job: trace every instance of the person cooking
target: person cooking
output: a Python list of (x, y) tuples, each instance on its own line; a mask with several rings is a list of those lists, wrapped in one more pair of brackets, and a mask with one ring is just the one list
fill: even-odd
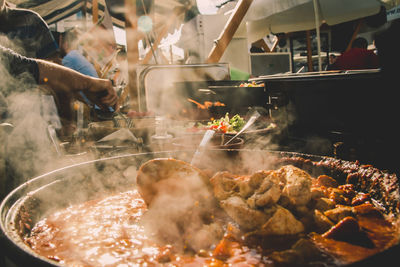
[[(104, 108), (115, 105), (117, 101), (117, 95), (110, 80), (93, 77), (78, 72), (74, 70), (52, 62), (44, 60), (24, 57), (11, 50), (0, 45), (0, 66), (8, 70), (9, 75), (16, 77), (23, 73), (27, 73), (32, 76), (32, 82), (39, 84), (44, 85), (51, 90), (56, 91), (63, 91), (80, 99), (79, 92), (84, 91), (91, 101)], [(99, 98), (98, 93), (104, 94), (104, 97)]]
[[(24, 150), (19, 150), (16, 146), (11, 155), (11, 159), (15, 158), (15, 162), (22, 162), (27, 159), (30, 163), (40, 159), (34, 156), (38, 150), (49, 150), (45, 143), (46, 139), (42, 139), (35, 145), (36, 139), (25, 135), (35, 134), (43, 132), (42, 137), (46, 137), (45, 125), (42, 120), (32, 126), (29, 121), (22, 123), (25, 119), (31, 116), (37, 119), (34, 110), (30, 110), (21, 115), (20, 108), (25, 108), (31, 99), (24, 99), (24, 97), (29, 97), (38, 94), (38, 90), (48, 90), (56, 92), (62, 92), (74, 98), (80, 98), (80, 92), (84, 92), (89, 99), (100, 107), (105, 108), (116, 105), (118, 98), (114, 89), (110, 81), (85, 75), (71, 69), (55, 63), (43, 60), (24, 57), (7, 48), (0, 46), (0, 71), (2, 74), (2, 79), (0, 82), (0, 93), (4, 96), (0, 109), (4, 112), (1, 114), (2, 122), (10, 121), (20, 123), (20, 136), (24, 143)], [(17, 88), (13, 86), (13, 81), (20, 85), (23, 78), (23, 88)], [(20, 145), (18, 140), (7, 144), (11, 147)], [(9, 102), (16, 99), (20, 100), (10, 104), (12, 108), (12, 112), (8, 111)], [(17, 128), (12, 138), (17, 138), (18, 134)], [(28, 176), (32, 176), (36, 173), (28, 171)], [(36, 88), (34, 84), (44, 85)], [(20, 105), (17, 109), (13, 106)], [(32, 157), (26, 156), (31, 154), (32, 153)], [(3, 154), (0, 158), (4, 159)], [(32, 151), (28, 151), (31, 147)], [(19, 154), (23, 159), (19, 158)]]
[[(11, 189), (30, 178), (40, 173), (46, 166), (51, 164), (57, 155), (48, 136), (48, 123), (42, 116), (40, 97), (43, 92), (68, 96), (64, 101), (80, 98), (80, 92), (84, 92), (89, 99), (103, 109), (116, 105), (118, 97), (110, 81), (85, 75), (56, 63), (42, 59), (31, 57), (21, 54), (24, 50), (21, 44), (21, 40), (28, 41), (27, 39), (13, 39), (21, 32), (30, 32), (25, 30), (30, 27), (29, 23), (37, 19), (44, 23), (36, 13), (27, 12), (17, 13), (28, 17), (20, 17), (20, 28), (10, 24), (13, 20), (11, 15), (16, 13), (7, 7), (4, 0), (0, 0), (0, 105), (0, 122), (14, 125), (7, 137), (9, 139), (2, 143), (0, 150), (0, 200), (4, 197)], [(50, 51), (39, 49), (36, 51)], [(6, 167), (8, 172), (4, 175)], [(27, 25), (23, 26), (25, 20)], [(11, 29), (15, 30), (14, 34)], [(42, 53), (33, 55), (37, 56)]]

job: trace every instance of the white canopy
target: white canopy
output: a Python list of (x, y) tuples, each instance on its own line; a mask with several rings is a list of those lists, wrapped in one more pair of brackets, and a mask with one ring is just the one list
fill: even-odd
[[(255, 42), (270, 33), (274, 33), (291, 32), (315, 29), (316, 25), (313, 0), (254, 0), (250, 8), (246, 17), (248, 37), (249, 42)], [(382, 3), (378, 0), (317, 0), (319, 7), (319, 25), (325, 23), (329, 25), (333, 25), (377, 14), (380, 10)]]

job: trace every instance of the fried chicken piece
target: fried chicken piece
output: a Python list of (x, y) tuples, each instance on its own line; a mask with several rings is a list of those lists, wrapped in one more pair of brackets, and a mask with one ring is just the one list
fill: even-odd
[(232, 196), (227, 199), (220, 202), (221, 205), (226, 212), (235, 222), (239, 224), (239, 226), (247, 230), (253, 230), (261, 227), (269, 218), (267, 214), (259, 210), (253, 209), (249, 207), (243, 199), (238, 196)]
[(221, 200), (224, 200), (228, 198), (233, 194), (239, 191), (239, 184), (238, 186), (237, 176), (230, 173), (226, 171), (222, 171), (224, 172), (219, 172), (214, 175), (210, 180), (211, 185), (212, 183), (214, 195), (217, 199)]
[(305, 205), (310, 201), (311, 197), (311, 191), (312, 179), (310, 175), (306, 172), (298, 168), (291, 165), (287, 165), (280, 168), (277, 172), (281, 174), (285, 178), (286, 182), (282, 195), (288, 197), (292, 205)]
[(294, 215), (288, 210), (278, 205), (277, 204), (277, 209), (273, 215), (261, 228), (258, 233), (265, 235), (291, 235), (298, 234), (304, 231), (304, 227), (302, 223), (294, 217)]
[(343, 219), (343, 218), (351, 216), (352, 217), (354, 217), (355, 216), (353, 210), (353, 208), (348, 206), (339, 206), (335, 208), (330, 210), (325, 211), (324, 214), (326, 216), (332, 221), (336, 223)]
[(335, 208), (335, 202), (328, 198), (322, 197), (320, 198), (315, 200), (315, 207), (317, 210), (324, 211), (329, 210)]
[(316, 183), (317, 186), (321, 186), (337, 188), (339, 184), (338, 183), (336, 180), (329, 176), (325, 175), (321, 175), (319, 176), (318, 177)]
[(334, 223), (326, 216), (321, 212), (318, 210), (314, 210), (314, 222), (318, 229), (318, 232), (322, 233), (323, 232), (327, 231), (332, 227), (334, 226)]
[(260, 186), (255, 192), (247, 201), (250, 207), (254, 208), (259, 207), (263, 207), (277, 203), (282, 193), (280, 187), (277, 183), (272, 180), (268, 179), (268, 177), (266, 177)]

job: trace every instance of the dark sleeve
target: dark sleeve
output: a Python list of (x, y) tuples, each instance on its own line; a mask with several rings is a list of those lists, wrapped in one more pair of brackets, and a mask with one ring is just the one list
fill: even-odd
[(39, 78), (39, 68), (37, 62), (34, 60), (20, 55), (10, 49), (4, 47), (0, 45), (0, 61), (3, 66), (9, 71), (11, 75), (16, 76), (25, 72), (27, 72), (31, 74), (38, 84)]
[[(25, 37), (31, 41), (30, 45), (32, 50), (37, 54), (34, 57), (41, 59), (46, 59), (50, 57), (59, 51), (59, 47), (54, 37), (46, 23), (39, 14), (30, 10), (24, 10), (24, 16), (22, 16), (26, 21), (24, 24), (26, 25), (26, 32), (27, 36)], [(21, 19), (21, 15), (17, 17)]]
[(38, 50), (37, 53), (37, 57), (39, 58), (46, 59), (52, 56), (57, 52), (59, 51), (59, 48), (57, 43), (52, 33), (43, 20), (41, 20), (42, 23), (38, 30), (43, 32), (40, 36), (40, 42), (41, 46)]
[(37, 51), (37, 57), (42, 59), (46, 59), (52, 56), (57, 52), (59, 51), (59, 48), (57, 43), (53, 35), (45, 22), (42, 18), (38, 16), (37, 21), (37, 28), (36, 32), (38, 37), (37, 38), (39, 41), (40, 46), (39, 47)]

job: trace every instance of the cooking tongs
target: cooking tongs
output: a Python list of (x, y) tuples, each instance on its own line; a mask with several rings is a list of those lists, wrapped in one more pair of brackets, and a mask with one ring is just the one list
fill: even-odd
[(260, 115), (256, 110), (255, 112), (250, 118), (247, 122), (236, 135), (235, 135), (224, 144), (225, 145), (229, 144), (229, 143), (237, 137), (252, 125)]

